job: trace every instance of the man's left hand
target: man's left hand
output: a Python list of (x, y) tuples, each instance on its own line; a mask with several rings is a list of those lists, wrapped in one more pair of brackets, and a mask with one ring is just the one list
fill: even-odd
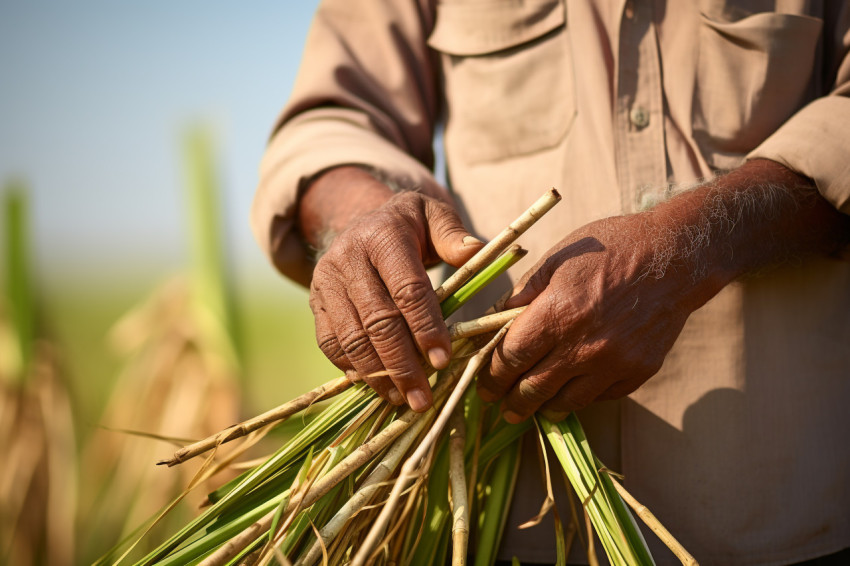
[(606, 219), (585, 226), (561, 241), (533, 268), (517, 287), (518, 291), (506, 304), (506, 309), (528, 305), (494, 353), (491, 364), (479, 376), (479, 393), (484, 400), (493, 401), (504, 397), (504, 417), (511, 422), (520, 422), (541, 408), (559, 414), (586, 407), (593, 401), (621, 397), (633, 391), (658, 371), (689, 315), (691, 276), (682, 269), (661, 274), (656, 272), (667, 259), (658, 256), (653, 241), (656, 230), (651, 215), (640, 214)]

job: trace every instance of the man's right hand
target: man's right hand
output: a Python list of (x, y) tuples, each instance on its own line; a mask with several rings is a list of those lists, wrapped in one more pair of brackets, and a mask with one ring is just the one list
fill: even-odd
[[(321, 240), (320, 230), (340, 230), (315, 266), (310, 290), (310, 305), (315, 317), (317, 340), (324, 354), (340, 369), (363, 379), (384, 398), (397, 405), (406, 402), (415, 411), (424, 411), (432, 405), (431, 389), (420, 363), (420, 353), (437, 369), (448, 365), (451, 348), (447, 329), (425, 268), (440, 261), (459, 267), (480, 249), (483, 244), (467, 232), (451, 205), (417, 192), (393, 193), (366, 171), (347, 167), (329, 171), (314, 182), (302, 199), (300, 216), (302, 232), (311, 244)], [(334, 216), (334, 210), (346, 213)]]

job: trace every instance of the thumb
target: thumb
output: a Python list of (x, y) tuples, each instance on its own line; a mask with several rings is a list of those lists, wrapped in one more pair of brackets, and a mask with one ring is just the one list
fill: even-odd
[(447, 263), (455, 267), (460, 267), (485, 245), (467, 231), (456, 212), (449, 205), (433, 200), (426, 201), (425, 214), (427, 221), (427, 230), (431, 246), (438, 257)]
[(510, 309), (528, 305), (547, 288), (551, 279), (552, 272), (549, 268), (548, 263), (544, 263), (533, 268), (522, 277), (520, 281), (514, 288), (513, 295), (505, 302), (504, 309)]

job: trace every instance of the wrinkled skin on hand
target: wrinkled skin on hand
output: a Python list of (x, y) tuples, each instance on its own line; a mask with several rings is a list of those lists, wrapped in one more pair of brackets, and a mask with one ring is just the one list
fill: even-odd
[(528, 305), (497, 348), (490, 364), (479, 376), (478, 392), (485, 401), (503, 400), (504, 418), (510, 422), (521, 422), (539, 409), (547, 411), (557, 419), (597, 401), (622, 397), (632, 392), (658, 371), (691, 312), (701, 303), (692, 297), (693, 279), (685, 270), (670, 268), (662, 275), (652, 271), (659, 261), (653, 243), (654, 226), (645, 214), (605, 219), (586, 225), (557, 244), (518, 284), (506, 308)]
[(364, 380), (384, 398), (397, 405), (407, 402), (415, 411), (425, 411), (432, 403), (430, 387), (419, 360), (424, 356), (434, 367), (441, 368), (448, 364), (451, 347), (447, 329), (425, 268), (442, 260), (454, 266), (460, 266), (479, 250), (482, 244), (466, 231), (450, 205), (418, 193), (406, 192), (394, 196), (377, 209), (357, 219), (333, 240), (332, 244), (315, 266), (310, 291), (310, 305), (315, 317), (317, 338), (321, 350), (339, 368)]

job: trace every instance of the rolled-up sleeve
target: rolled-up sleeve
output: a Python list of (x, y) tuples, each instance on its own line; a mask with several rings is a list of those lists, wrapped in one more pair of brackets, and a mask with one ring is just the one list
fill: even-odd
[(796, 113), (775, 132), (749, 154), (748, 159), (765, 158), (779, 162), (793, 170), (814, 180), (820, 193), (834, 206), (843, 213), (850, 214), (850, 53), (850, 8), (843, 2), (831, 6), (836, 10), (824, 30), (824, 83), (828, 86), (829, 94), (811, 102)]
[(279, 270), (288, 275), (310, 269), (306, 250), (294, 230), (298, 198), (308, 181), (323, 171), (339, 165), (361, 165), (380, 171), (382, 175), (413, 187), (432, 182), (433, 151), (432, 138), (438, 111), (433, 54), (425, 43), (433, 22), (427, 3), (368, 0), (330, 0), (322, 2), (314, 18), (292, 95), (278, 120), (260, 167), (260, 179), (252, 207), (251, 224), (257, 242)]

